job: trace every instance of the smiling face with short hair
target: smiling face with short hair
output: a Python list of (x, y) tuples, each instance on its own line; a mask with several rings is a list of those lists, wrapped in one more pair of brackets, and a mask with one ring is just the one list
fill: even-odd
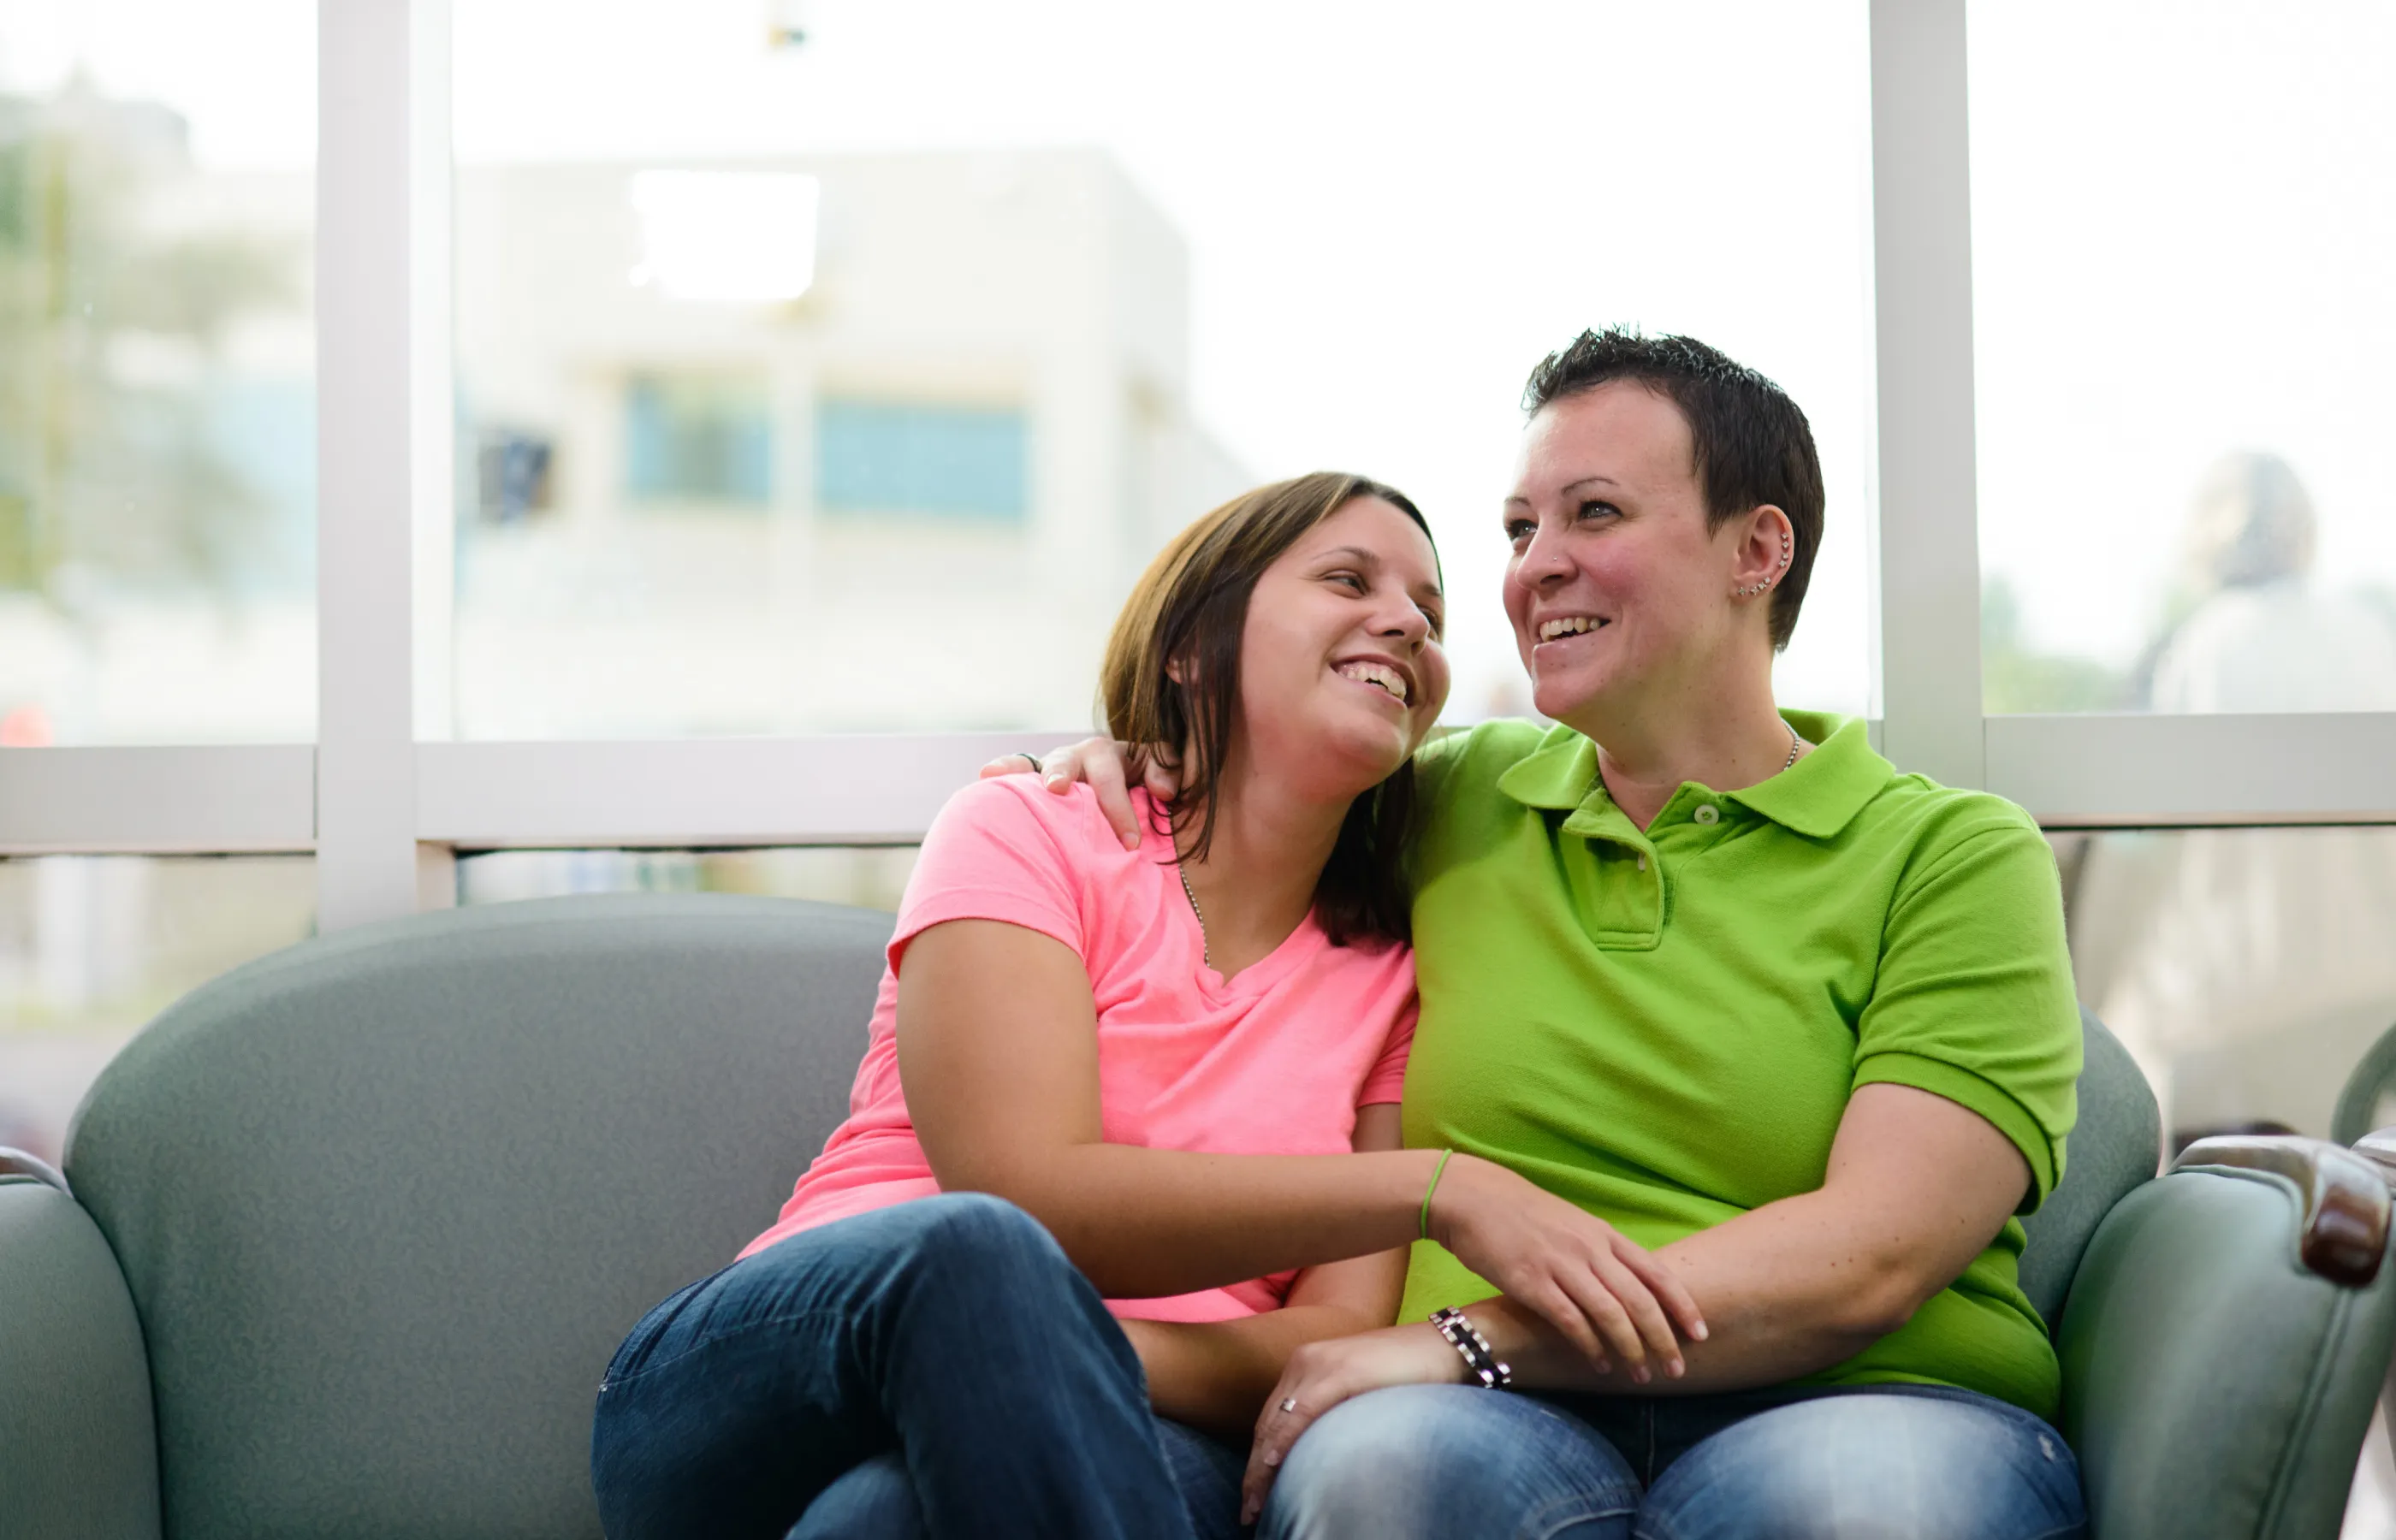
[(1513, 487), (1501, 514), (1511, 551), (1502, 594), (1539, 712), (1598, 737), (1597, 724), (1712, 689), (1726, 669), (1769, 668), (1768, 605), (1733, 593), (1776, 562), (1783, 517), (1770, 506), (1710, 527), (1687, 421), (1673, 402), (1632, 381), (1616, 381), (1558, 399), (1540, 408), (1525, 429)]

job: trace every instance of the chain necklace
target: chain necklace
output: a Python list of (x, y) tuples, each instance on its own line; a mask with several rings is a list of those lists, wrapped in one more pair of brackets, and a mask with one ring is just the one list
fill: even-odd
[[(1788, 728), (1791, 738), (1791, 748), (1783, 767), (1784, 772), (1792, 767), (1803, 746), (1803, 740), (1792, 726)], [(1185, 888), (1187, 884), (1185, 876)]]
[(1185, 893), (1200, 929), (1202, 937), (1202, 964), (1212, 971), (1211, 949), (1203, 914), (1184, 866), (1177, 861), (1177, 870)]

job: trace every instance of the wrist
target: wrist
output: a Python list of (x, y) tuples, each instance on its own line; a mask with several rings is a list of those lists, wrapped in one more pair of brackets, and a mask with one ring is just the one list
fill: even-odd
[[(1429, 1240), (1453, 1251), (1451, 1236), (1471, 1186), (1471, 1168), (1480, 1163), (1477, 1158), (1462, 1152), (1431, 1151), (1436, 1161), (1426, 1179), (1419, 1238)], [(1445, 1154), (1444, 1167), (1435, 1158)]]

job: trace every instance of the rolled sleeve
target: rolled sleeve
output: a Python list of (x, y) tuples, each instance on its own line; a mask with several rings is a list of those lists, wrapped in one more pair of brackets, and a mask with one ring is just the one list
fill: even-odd
[(2049, 846), (2025, 814), (1990, 798), (1974, 819), (1924, 850), (1891, 906), (1874, 991), (1858, 1022), (1853, 1084), (1900, 1083), (1929, 1091), (1978, 1113), (2020, 1149), (2033, 1175), (2019, 1212), (2034, 1211), (2064, 1174), (2067, 1137), (2076, 1117), (2076, 1083), (2082, 1062), (2081, 1030), (2063, 923), (2059, 881)]

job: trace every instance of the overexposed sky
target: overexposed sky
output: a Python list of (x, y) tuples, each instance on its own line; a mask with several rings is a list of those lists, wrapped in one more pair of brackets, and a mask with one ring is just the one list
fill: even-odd
[[(1516, 669), (1498, 609), (1496, 519), (1527, 365), (1581, 325), (1619, 321), (1697, 334), (1780, 379), (1814, 419), (1830, 487), (1830, 538), (1782, 685), (1790, 702), (1862, 709), (1870, 682), (1865, 524), (1871, 443), (1867, 44), (1864, 0), (1719, 0), (1674, 7), (1608, 0), (1494, 0), (1479, 7), (1237, 0), (1197, 8), (1098, 0), (814, 0), (805, 49), (765, 48), (766, 0), (457, 0), (456, 148), (464, 160), (683, 157), (847, 150), (1104, 144), (1184, 233), (1192, 254), (1194, 404), (1203, 421), (1260, 476), (1341, 464), (1404, 485), (1431, 512), (1450, 574), (1460, 707), (1469, 712)], [(2007, 0), (1971, 8), (1982, 548), (1987, 570), (2013, 581), (2035, 642), (2121, 661), (2145, 640), (2170, 575), (2187, 492), (2214, 454), (2240, 447), (2285, 453), (2323, 510), (2323, 578), (2396, 583), (2396, 518), (2377, 460), (2396, 395), (2379, 363), (2396, 344), (2396, 130), (2383, 83), (2396, 76), (2396, 10), (2370, 0), (2264, 7), (2231, 0)], [(0, 84), (44, 85), (80, 58), (107, 90), (163, 98), (188, 113), (210, 165), (305, 165), (313, 150), (313, 6), (306, 0), (0, 0)]]

